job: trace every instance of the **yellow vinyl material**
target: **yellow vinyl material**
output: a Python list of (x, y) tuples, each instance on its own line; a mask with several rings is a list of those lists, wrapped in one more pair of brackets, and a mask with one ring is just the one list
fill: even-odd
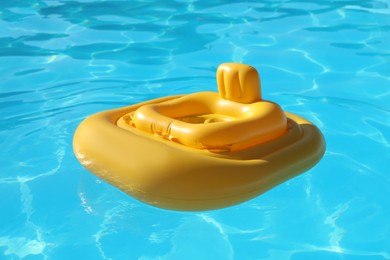
[(73, 143), (75, 153), (82, 165), (97, 176), (117, 187), (128, 194), (144, 202), (161, 208), (190, 211), (210, 210), (229, 206), (246, 201), (311, 168), (320, 160), (325, 150), (325, 143), (322, 135), (316, 126), (299, 116), (283, 111), (277, 104), (261, 99), (260, 82), (256, 70), (248, 65), (232, 63), (227, 63), (219, 66), (217, 73), (219, 93), (203, 92), (181, 96), (165, 97), (118, 109), (98, 113), (85, 119), (76, 130)]

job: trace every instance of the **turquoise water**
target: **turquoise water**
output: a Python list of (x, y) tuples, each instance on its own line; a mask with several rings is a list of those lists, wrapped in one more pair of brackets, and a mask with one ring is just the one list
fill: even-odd
[[(0, 259), (281, 259), (390, 259), (390, 0), (325, 1), (236, 1), (233, 5), (226, 1), (95, 1), (89, 0), (67, 1), (27, 1), (1, 1), (0, 6), (0, 238)], [(87, 172), (74, 157), (71, 143), (75, 128), (87, 116), (99, 111), (116, 108), (163, 96), (200, 91), (216, 91), (215, 70), (220, 63), (233, 61), (251, 64), (259, 70), (262, 78), (263, 96), (280, 104), (285, 110), (304, 116), (319, 126), (327, 141), (327, 151), (322, 161), (311, 170), (248, 202), (222, 210), (196, 213), (184, 213), (162, 210), (140, 203)]]

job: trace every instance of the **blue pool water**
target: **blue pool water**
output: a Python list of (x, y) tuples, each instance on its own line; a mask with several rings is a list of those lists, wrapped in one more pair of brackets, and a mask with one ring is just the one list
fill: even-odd
[[(177, 1), (140, 0), (136, 1), (60, 0), (3, 1), (0, 6), (0, 259), (292, 259), (390, 259), (390, 0), (303, 1), (274, 0), (250, 1)], [(327, 150), (321, 162), (311, 170), (246, 203), (220, 210), (195, 213), (183, 213), (158, 209), (139, 202), (100, 180), (83, 168), (73, 156), (72, 137), (76, 127), (87, 116), (99, 111), (116, 108), (163, 96), (200, 91), (216, 91), (215, 70), (220, 63), (232, 61), (250, 64), (259, 69), (262, 79), (263, 96), (278, 103), (286, 110), (307, 118), (319, 126), (327, 141)]]

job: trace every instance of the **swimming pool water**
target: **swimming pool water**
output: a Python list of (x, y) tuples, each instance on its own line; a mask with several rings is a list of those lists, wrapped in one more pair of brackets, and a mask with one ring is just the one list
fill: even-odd
[[(390, 0), (303, 1), (274, 0), (254, 1), (155, 1), (37, 0), (33, 1), (0, 1), (0, 14), (0, 259), (390, 259)], [(87, 172), (76, 160), (72, 151), (72, 136), (77, 125), (87, 116), (100, 111), (119, 107), (162, 96), (200, 91), (216, 91), (215, 70), (220, 63), (233, 61), (251, 64), (259, 70), (262, 80), (263, 96), (278, 103), (286, 110), (307, 118), (319, 126), (327, 142), (327, 151), (321, 162), (311, 170), (246, 203), (216, 211), (189, 213), (162, 210), (140, 203)]]

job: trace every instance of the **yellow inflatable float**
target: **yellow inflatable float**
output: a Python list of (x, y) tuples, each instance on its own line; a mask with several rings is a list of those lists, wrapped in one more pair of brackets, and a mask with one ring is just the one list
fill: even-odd
[(81, 123), (75, 132), (73, 144), (75, 154), (82, 165), (97, 176), (117, 187), (128, 194), (146, 203), (162, 208), (189, 211), (209, 210), (226, 207), (252, 199), (279, 184), (313, 167), (321, 158), (325, 149), (325, 143), (322, 135), (316, 126), (299, 116), (285, 112), (275, 103), (262, 99), (258, 73), (252, 66), (236, 63), (226, 63), (219, 66), (217, 72), (218, 93), (210, 92), (203, 92), (181, 96), (165, 97), (122, 108), (103, 112), (90, 116)]

